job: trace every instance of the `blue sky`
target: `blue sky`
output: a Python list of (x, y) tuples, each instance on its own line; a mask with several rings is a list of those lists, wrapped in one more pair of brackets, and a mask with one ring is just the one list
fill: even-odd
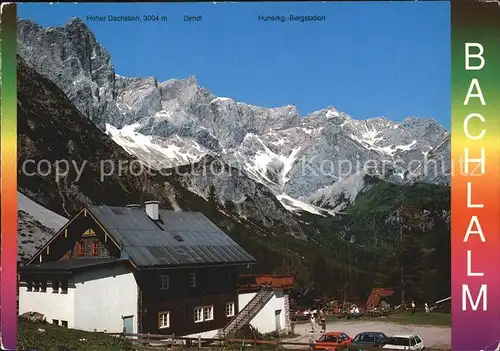
[[(450, 47), (449, 2), (441, 2), (397, 2), (269, 3), (99, 4), (21, 4), (18, 9), (18, 17), (31, 19), (43, 26), (63, 25), (70, 17), (80, 17), (89, 25), (102, 45), (110, 52), (117, 74), (125, 76), (155, 76), (161, 81), (195, 75), (200, 85), (217, 95), (261, 106), (272, 107), (295, 104), (303, 115), (332, 105), (358, 119), (382, 116), (398, 121), (407, 116), (434, 117), (448, 129), (450, 124)], [(168, 23), (102, 23), (85, 21), (88, 15), (153, 15), (168, 16)], [(324, 15), (328, 19), (324, 22), (297, 23), (265, 22), (256, 20), (258, 15), (289, 15)], [(203, 22), (189, 23), (183, 21), (183, 15), (203, 15)]]

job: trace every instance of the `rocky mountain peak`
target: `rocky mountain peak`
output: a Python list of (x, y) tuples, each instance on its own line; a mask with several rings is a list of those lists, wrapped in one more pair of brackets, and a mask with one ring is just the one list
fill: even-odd
[[(446, 130), (433, 119), (409, 117), (398, 123), (385, 117), (355, 119), (331, 105), (302, 117), (294, 104), (278, 107), (261, 107), (237, 101), (232, 97), (216, 96), (207, 88), (201, 86), (194, 75), (181, 79), (170, 79), (161, 83), (154, 77), (123, 77), (116, 74), (109, 54), (98, 42), (94, 35), (81, 19), (73, 18), (61, 27), (42, 28), (32, 21), (19, 20), (18, 52), (33, 68), (47, 77), (61, 89), (83, 115), (88, 117), (102, 130), (106, 130), (116, 143), (140, 159), (153, 158), (155, 163), (172, 166), (194, 162), (205, 155), (223, 155), (224, 162), (244, 171), (255, 181), (265, 185), (279, 197), (301, 198), (318, 204), (335, 203), (335, 208), (342, 205), (332, 200), (340, 189), (352, 200), (357, 192), (346, 188), (360, 188), (352, 177), (359, 169), (347, 169), (345, 164), (358, 165), (368, 162), (397, 164), (402, 169), (391, 171), (391, 181), (408, 182), (406, 166), (412, 161), (426, 162), (426, 154), (434, 158), (449, 154), (449, 148), (443, 143), (447, 137)], [(449, 176), (436, 174), (426, 178), (418, 174), (411, 179), (430, 179), (434, 182), (446, 183)], [(345, 186), (338, 184), (328, 190), (323, 190), (337, 182), (346, 182)], [(316, 194), (322, 188), (322, 194)]]
[(18, 51), (19, 55), (25, 59), (28, 64), (52, 80), (74, 103), (80, 112), (91, 119), (98, 125), (102, 127), (105, 123), (106, 118), (114, 118), (120, 114), (114, 103), (116, 97), (114, 68), (109, 53), (97, 41), (95, 36), (81, 19), (72, 18), (64, 26), (44, 28), (29, 20), (19, 20), (17, 33)]
[(404, 118), (400, 125), (408, 130), (412, 130), (418, 133), (422, 133), (426, 130), (434, 132), (446, 132), (445, 128), (441, 125), (433, 118), (425, 117), (421, 117), (409, 116)]
[(70, 27), (81, 28), (86, 31), (92, 34), (90, 30), (86, 24), (81, 18), (77, 17), (72, 17), (66, 22), (65, 27)]
[(340, 114), (338, 110), (332, 105), (328, 106), (325, 110), (327, 115), (328, 113), (331, 117), (336, 116)]
[(334, 107), (333, 106), (329, 106), (329, 107), (313, 112), (309, 115), (312, 118), (319, 118), (323, 117), (326, 118), (330, 118), (341, 117), (341, 113)]
[(188, 85), (192, 86), (193, 85), (197, 86), (198, 84), (196, 77), (194, 75), (190, 75), (186, 80)]

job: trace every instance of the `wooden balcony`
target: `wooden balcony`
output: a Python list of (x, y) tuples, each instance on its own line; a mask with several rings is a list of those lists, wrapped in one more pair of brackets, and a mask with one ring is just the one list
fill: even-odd
[(240, 290), (260, 288), (264, 286), (269, 286), (275, 288), (282, 288), (287, 289), (292, 288), (295, 284), (295, 276), (291, 275), (252, 274), (251, 274), (238, 275), (238, 287)]

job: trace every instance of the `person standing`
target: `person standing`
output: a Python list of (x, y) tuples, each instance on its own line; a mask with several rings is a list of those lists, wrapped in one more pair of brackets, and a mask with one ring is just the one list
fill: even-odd
[(427, 303), (425, 303), (425, 314), (428, 315), (430, 311), (429, 307)]
[(320, 325), (321, 323), (322, 333), (326, 332), (326, 317), (324, 311), (321, 311), (320, 323)]
[(415, 303), (412, 299), (411, 305), (412, 311), (412, 315), (416, 314), (415, 313), (415, 306), (416, 308)]
[(360, 311), (357, 305), (355, 305), (354, 310), (354, 311), (356, 318), (358, 318), (360, 314)]
[(315, 324), (316, 322), (315, 317), (313, 313), (311, 313), (310, 317), (311, 331), (314, 332), (315, 330)]

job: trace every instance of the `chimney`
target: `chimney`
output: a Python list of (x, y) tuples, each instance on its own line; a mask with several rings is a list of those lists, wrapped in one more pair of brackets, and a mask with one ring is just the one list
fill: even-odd
[(149, 201), (145, 202), (145, 207), (147, 215), (153, 220), (157, 221), (159, 218), (159, 201)]

